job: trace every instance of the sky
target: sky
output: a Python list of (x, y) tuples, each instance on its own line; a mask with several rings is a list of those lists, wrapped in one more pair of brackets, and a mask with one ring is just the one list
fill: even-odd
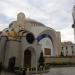
[(19, 12), (24, 12), (26, 17), (29, 18), (33, 19), (42, 23), (49, 27), (50, 27), (56, 30), (56, 31), (60, 31), (61, 33), (61, 41), (70, 41), (74, 42), (74, 33), (72, 27), (71, 27), (73, 23), (72, 15), (73, 5), (75, 4), (75, 0), (0, 0), (0, 31), (3, 30), (3, 29), (8, 27), (10, 22), (16, 20), (16, 17)]

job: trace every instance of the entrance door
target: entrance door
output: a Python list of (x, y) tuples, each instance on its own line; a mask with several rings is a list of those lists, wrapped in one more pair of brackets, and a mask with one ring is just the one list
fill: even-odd
[(24, 67), (29, 68), (27, 67), (31, 67), (31, 51), (27, 49), (26, 51), (25, 49), (24, 56)]

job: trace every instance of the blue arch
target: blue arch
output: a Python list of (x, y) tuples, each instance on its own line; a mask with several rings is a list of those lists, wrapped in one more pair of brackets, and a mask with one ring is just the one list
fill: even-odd
[(52, 38), (47, 34), (43, 34), (39, 36), (38, 35), (37, 40), (38, 42), (44, 38), (48, 37), (49, 38), (52, 40)]

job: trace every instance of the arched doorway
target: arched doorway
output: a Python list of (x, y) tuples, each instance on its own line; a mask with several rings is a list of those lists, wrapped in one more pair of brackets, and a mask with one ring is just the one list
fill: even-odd
[(28, 48), (26, 51), (25, 49), (24, 56), (24, 67), (29, 68), (27, 67), (31, 67), (31, 52)]

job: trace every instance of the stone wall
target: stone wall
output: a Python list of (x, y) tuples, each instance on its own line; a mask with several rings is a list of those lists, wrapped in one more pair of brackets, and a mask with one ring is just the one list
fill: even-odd
[(59, 63), (57, 64), (64, 63), (74, 63), (75, 65), (75, 57), (45, 57), (45, 63)]

